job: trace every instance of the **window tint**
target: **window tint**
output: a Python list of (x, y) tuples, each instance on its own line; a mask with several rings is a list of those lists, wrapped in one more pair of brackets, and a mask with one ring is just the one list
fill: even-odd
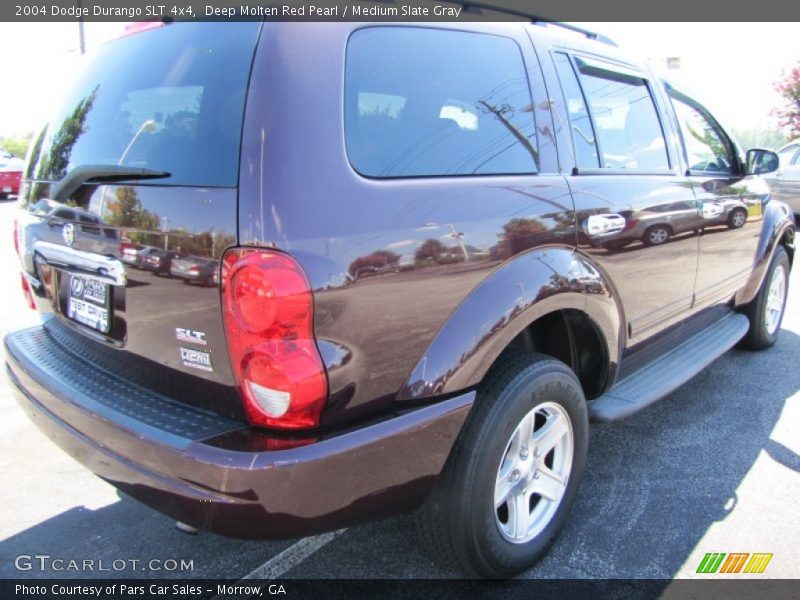
[(706, 112), (693, 102), (677, 94), (674, 90), (669, 90), (670, 97), (677, 117), (690, 171), (698, 172), (733, 173), (732, 148), (727, 137)]
[(556, 67), (565, 98), (575, 153), (574, 157), (576, 166), (581, 167), (596, 168), (600, 166), (594, 131), (577, 76), (567, 55), (559, 52), (554, 55)]
[(537, 148), (529, 87), (520, 49), (513, 40), (484, 34), (405, 27), (373, 27), (355, 31), (347, 44), (345, 102), (345, 134), (348, 156), (354, 168), (365, 176), (382, 177), (533, 173), (537, 171)]
[(602, 159), (601, 166), (605, 168), (655, 170), (669, 170), (669, 163), (665, 141), (653, 99), (646, 81), (642, 78), (610, 72), (579, 61), (582, 83), (593, 119)]
[(172, 23), (154, 30), (130, 35), (102, 46), (71, 87), (56, 94), (57, 108), (44, 134), (34, 144), (28, 175), (38, 179), (61, 180), (74, 166), (95, 164), (118, 164), (167, 171), (172, 177), (156, 180), (155, 184), (234, 186), (238, 179), (238, 159), (246, 90), (260, 23)]

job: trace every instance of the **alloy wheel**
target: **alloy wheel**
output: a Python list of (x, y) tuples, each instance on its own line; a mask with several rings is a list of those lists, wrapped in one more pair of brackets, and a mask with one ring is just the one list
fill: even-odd
[(565, 492), (573, 461), (574, 439), (571, 421), (566, 411), (557, 403), (547, 402), (534, 407), (520, 422), (508, 442), (496, 475), (494, 497), (496, 524), (502, 536), (511, 543), (522, 544), (534, 538), (550, 523), (558, 508)]

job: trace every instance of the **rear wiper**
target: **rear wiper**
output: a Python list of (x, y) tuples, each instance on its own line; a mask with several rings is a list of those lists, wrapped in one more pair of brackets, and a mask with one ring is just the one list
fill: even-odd
[(144, 179), (155, 179), (169, 177), (170, 173), (158, 170), (117, 165), (82, 165), (74, 168), (51, 189), (51, 199), (58, 201), (64, 201), (71, 197), (74, 192), (85, 185)]

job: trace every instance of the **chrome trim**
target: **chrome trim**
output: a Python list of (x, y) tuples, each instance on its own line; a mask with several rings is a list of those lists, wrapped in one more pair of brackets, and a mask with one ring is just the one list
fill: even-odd
[(125, 286), (127, 281), (127, 275), (125, 267), (122, 262), (116, 259), (73, 248), (42, 241), (37, 241), (34, 245), (34, 256), (39, 254), (47, 265), (72, 274), (78, 275), (116, 286)]

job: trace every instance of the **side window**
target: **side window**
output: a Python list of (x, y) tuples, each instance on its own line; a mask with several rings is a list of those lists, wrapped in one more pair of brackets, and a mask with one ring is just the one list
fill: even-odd
[(577, 167), (596, 168), (600, 166), (594, 131), (577, 76), (567, 55), (561, 52), (555, 52), (554, 57), (555, 64), (565, 99), (575, 153), (575, 162)]
[(61, 209), (54, 212), (53, 216), (57, 218), (63, 219), (69, 221), (75, 221), (75, 214), (69, 210)]
[(348, 41), (345, 78), (345, 142), (350, 163), (360, 174), (372, 177), (397, 177), (536, 173), (538, 168), (537, 145), (529, 86), (520, 48), (512, 39), (485, 34), (409, 27), (371, 27), (355, 31)]
[(698, 104), (670, 89), (668, 91), (677, 117), (687, 157), (690, 172), (726, 174), (735, 173), (732, 145), (728, 138), (709, 113)]
[(665, 139), (656, 108), (647, 81), (640, 77), (613, 72), (578, 60), (582, 83), (593, 119), (601, 156), (601, 166), (605, 168), (626, 169), (637, 169), (650, 171), (665, 170), (670, 168)]

